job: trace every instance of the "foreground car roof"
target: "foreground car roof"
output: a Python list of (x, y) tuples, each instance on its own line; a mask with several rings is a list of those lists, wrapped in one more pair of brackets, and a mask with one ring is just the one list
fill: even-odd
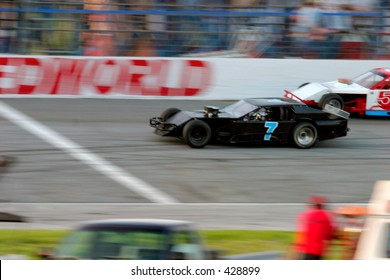
[(82, 224), (79, 228), (83, 228), (85, 229), (90, 228), (105, 227), (103, 228), (110, 227), (117, 227), (150, 228), (158, 227), (159, 228), (171, 228), (175, 227), (182, 226), (192, 225), (192, 223), (188, 221), (177, 220), (159, 219), (108, 219), (106, 220), (101, 220), (89, 221)]

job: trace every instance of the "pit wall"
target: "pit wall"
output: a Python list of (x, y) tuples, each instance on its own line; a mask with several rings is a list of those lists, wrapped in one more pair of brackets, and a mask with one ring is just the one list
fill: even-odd
[(317, 60), (295, 59), (207, 58), (166, 58), (158, 57), (154, 58), (132, 57), (64, 57), (42, 56), (0, 56), (0, 97), (55, 97), (126, 98), (181, 99), (202, 99), (231, 100), (252, 97), (279, 97), (283, 95), (285, 89), (292, 90), (305, 82), (322, 82), (334, 80), (341, 78), (352, 78), (370, 69), (377, 67), (390, 67), (389, 60)]

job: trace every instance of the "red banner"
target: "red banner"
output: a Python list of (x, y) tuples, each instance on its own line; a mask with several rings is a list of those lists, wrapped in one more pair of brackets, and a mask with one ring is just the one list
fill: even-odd
[(210, 85), (212, 77), (212, 70), (208, 61), (196, 60), (140, 59), (105, 58), (69, 58), (47, 57), (0, 57), (0, 94), (40, 94), (63, 95), (108, 95), (112, 94), (125, 95), (160, 96), (194, 96), (202, 94)]

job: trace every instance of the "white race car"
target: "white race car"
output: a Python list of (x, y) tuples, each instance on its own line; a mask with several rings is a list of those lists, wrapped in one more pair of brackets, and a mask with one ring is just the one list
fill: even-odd
[(356, 113), (360, 115), (383, 116), (390, 116), (390, 68), (375, 68), (352, 79), (339, 79), (335, 81), (320, 83), (304, 83), (296, 89), (292, 91), (286, 90), (284, 96), (293, 99), (299, 100), (310, 106), (324, 108), (326, 104), (342, 109), (350, 113)]

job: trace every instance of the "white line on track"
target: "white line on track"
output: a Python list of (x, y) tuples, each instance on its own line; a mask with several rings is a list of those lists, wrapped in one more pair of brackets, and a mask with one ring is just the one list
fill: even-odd
[(74, 158), (88, 165), (92, 168), (128, 189), (135, 192), (150, 201), (156, 203), (169, 204), (178, 203), (177, 200), (165, 193), (127, 172), (121, 168), (114, 165), (105, 159), (93, 153), (69, 139), (68, 139), (55, 131), (17, 110), (7, 104), (0, 101), (0, 115), (25, 130), (36, 136), (55, 147), (62, 150)]

